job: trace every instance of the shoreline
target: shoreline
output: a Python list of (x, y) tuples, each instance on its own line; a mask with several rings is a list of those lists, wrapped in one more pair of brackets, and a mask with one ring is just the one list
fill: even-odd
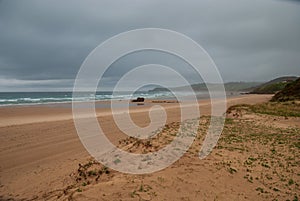
[[(4, 107), (0, 107), (0, 123), (0, 127), (19, 125), (36, 123), (69, 120), (73, 120), (72, 107), (72, 102), (68, 103), (58, 103), (52, 104), (12, 106)], [(167, 109), (178, 108), (178, 103), (172, 101), (175, 101), (173, 100), (166, 99), (162, 100), (152, 99), (148, 99), (142, 105), (138, 105), (138, 103), (129, 102), (130, 106), (129, 107), (130, 113), (147, 112), (152, 106), (156, 105), (160, 105)], [(101, 105), (105, 104), (110, 105), (111, 101), (106, 101), (103, 100), (95, 102), (96, 113), (97, 117), (107, 116), (111, 115), (111, 107), (97, 107), (98, 104)], [(228, 97), (226, 101), (230, 101), (246, 97), (268, 97), (271, 95), (241, 95), (237, 96)], [(125, 106), (118, 108), (119, 112), (123, 112), (126, 107), (126, 103), (128, 103), (128, 100), (117, 100), (113, 102), (115, 102)], [(199, 107), (203, 106), (210, 105), (210, 99), (198, 99)], [(84, 111), (84, 107), (82, 107), (82, 117), (89, 117)], [(90, 102), (79, 102), (75, 103), (83, 106), (85, 104)]]
[[(11, 104), (12, 103), (6, 104), (0, 104), (0, 108), (5, 107), (21, 107), (32, 106), (36, 106), (58, 105), (70, 104), (73, 102), (80, 103), (91, 102), (94, 100), (78, 100), (74, 101), (70, 100), (66, 100), (66, 101), (40, 102), (25, 103), (21, 103)], [(144, 97), (146, 100), (155, 101), (153, 100), (160, 101), (167, 100), (174, 101), (175, 99), (174, 97), (170, 97), (160, 96), (162, 97), (152, 98)], [(132, 99), (109, 99), (96, 99), (95, 102), (97, 103), (114, 101), (118, 102), (119, 101), (126, 101), (131, 100), (135, 97), (130, 98)], [(241, 92), (235, 92), (227, 91), (229, 92), (225, 92), (227, 97), (234, 97), (242, 95), (248, 95)], [(201, 93), (200, 94), (201, 90), (198, 95), (196, 94), (197, 99), (200, 100), (208, 99), (209, 97), (209, 93)], [(144, 96), (142, 94), (141, 97), (143, 97)], [(3, 92), (6, 93), (8, 92)], [(188, 97), (190, 96), (185, 96)]]

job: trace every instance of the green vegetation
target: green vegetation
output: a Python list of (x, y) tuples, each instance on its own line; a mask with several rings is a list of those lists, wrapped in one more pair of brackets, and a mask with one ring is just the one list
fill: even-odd
[(256, 113), (272, 115), (278, 116), (293, 117), (300, 117), (300, 103), (299, 103), (293, 101), (289, 102), (283, 102), (285, 103), (277, 102), (270, 102), (253, 105), (242, 104), (233, 106), (228, 109), (227, 112), (229, 113), (234, 110), (238, 112), (240, 112), (243, 110)]
[(295, 117), (300, 117), (300, 103), (292, 102), (278, 103), (274, 102), (270, 102), (268, 103), (264, 103), (255, 105), (251, 105), (249, 108), (254, 112), (257, 113), (273, 115), (277, 116), (281, 116), (290, 117), (288, 116)]
[[(281, 124), (278, 125), (275, 123), (285, 119), (276, 117), (277, 116), (291, 116), (288, 121), (292, 121), (298, 120), (293, 116), (300, 117), (300, 103), (290, 101), (282, 103), (278, 102), (272, 102), (253, 105), (248, 105), (244, 104), (233, 106), (228, 109), (228, 114), (224, 127), (223, 132), (218, 142), (217, 149), (217, 153), (222, 153), (221, 162), (215, 163), (218, 169), (224, 168), (232, 174), (236, 173), (228, 167), (239, 167), (239, 173), (244, 173), (243, 177), (246, 181), (255, 185), (254, 190), (265, 200), (277, 200), (270, 197), (275, 196), (286, 196), (283, 200), (297, 200), (296, 194), (299, 192), (297, 189), (299, 185), (299, 157), (300, 137), (299, 139), (300, 128), (296, 126), (286, 127)], [(236, 157), (233, 161), (230, 153)], [(227, 154), (229, 157), (225, 158)]]
[(229, 167), (228, 170), (231, 174), (233, 174), (237, 172), (237, 170), (235, 168), (231, 167)]
[(292, 82), (296, 80), (298, 78), (296, 77), (293, 76), (289, 77), (283, 77), (277, 78), (252, 89), (250, 93), (253, 94), (275, 94), (275, 93), (284, 89), (287, 84)]
[[(300, 100), (300, 78), (299, 78), (291, 83), (285, 82), (286, 83), (280, 82), (280, 83), (273, 81), (269, 83), (271, 84), (266, 84), (255, 90), (262, 90), (265, 94), (270, 89), (276, 89), (280, 88), (284, 85), (284, 89), (274, 95), (270, 102), (253, 105), (242, 104), (233, 106), (226, 111), (229, 113), (235, 109), (236, 115), (240, 116), (243, 110), (245, 111), (263, 114), (273, 115), (277, 116), (294, 117), (300, 117), (300, 102), (297, 100)], [(277, 81), (282, 81), (282, 79), (277, 79)]]
[(259, 191), (260, 193), (264, 193), (265, 192), (263, 188), (259, 187), (255, 189), (257, 190), (255, 191)]
[[(294, 76), (287, 76), (285, 77), (280, 77), (265, 83), (253, 82), (229, 82), (224, 84), (224, 87), (227, 92), (241, 91), (248, 92), (250, 91), (251, 94), (274, 94), (277, 92), (282, 90), (292, 82), (293, 82), (298, 78)], [(184, 91), (188, 89), (191, 86), (193, 90), (198, 91), (207, 91), (208, 87), (212, 90), (218, 90), (222, 89), (223, 86), (220, 84), (204, 83), (200, 83), (198, 84), (194, 84), (190, 86), (183, 86), (170, 89), (159, 87), (158, 87), (148, 91), (151, 92), (171, 91), (169, 90), (177, 91)]]
[[(229, 83), (225, 83), (224, 86), (225, 90), (230, 92), (231, 91), (250, 91), (249, 89), (256, 87), (262, 83), (258, 82), (227, 82)], [(188, 89), (186, 88), (192, 87), (193, 90), (198, 91), (208, 91), (207, 87), (208, 85), (210, 89), (215, 90), (220, 90), (220, 87), (223, 87), (222, 84), (215, 84), (207, 83), (209, 84), (202, 83), (198, 83), (200, 84), (194, 84), (190, 86), (185, 86), (173, 88), (171, 90), (180, 91), (184, 91)], [(148, 91), (151, 92), (156, 92), (169, 91), (169, 89), (164, 88), (160, 87), (158, 87)]]
[(283, 89), (284, 89), (284, 87), (289, 83), (285, 82), (279, 82), (281, 83), (276, 83), (272, 84), (264, 85), (252, 91), (251, 93), (256, 94), (273, 94)]
[(276, 94), (275, 94), (271, 100), (271, 101), (275, 102), (282, 102), (289, 101), (300, 100), (300, 78), (296, 80), (295, 81), (290, 83), (285, 86), (285, 88)]
[(290, 179), (288, 183), (288, 185), (293, 185), (294, 184), (294, 180), (292, 179)]

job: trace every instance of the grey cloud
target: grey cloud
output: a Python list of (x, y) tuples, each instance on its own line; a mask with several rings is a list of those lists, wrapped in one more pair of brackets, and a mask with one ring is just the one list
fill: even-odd
[[(214, 59), (225, 81), (257, 81), (268, 80), (281, 75), (300, 74), (299, 66), (300, 60), (300, 28), (298, 24), (300, 19), (300, 4), (295, 1), (258, 0), (196, 1), (181, 1), (177, 0), (157, 1), (141, 1), (137, 0), (129, 1), (41, 1), (37, 0), (19, 1), (2, 0), (0, 4), (0, 78), (7, 80), (20, 80), (25, 82), (32, 80), (62, 80), (62, 82), (50, 82), (46, 85), (53, 89), (70, 87), (70, 83), (63, 80), (73, 80), (81, 64), (90, 51), (103, 41), (119, 33), (133, 29), (148, 27), (154, 27), (171, 29), (187, 35), (202, 45)], [(128, 58), (116, 63), (106, 75), (107, 84), (113, 84), (123, 72), (138, 64), (151, 61), (151, 56), (140, 54), (138, 59)], [(185, 66), (177, 69), (188, 69), (185, 65), (174, 59), (164, 56), (160, 57), (152, 55), (155, 61), (175, 66)], [(21, 82), (13, 85), (0, 84), (0, 91), (5, 89), (21, 87)], [(192, 77), (191, 71), (187, 70), (185, 74)], [(192, 82), (196, 82), (198, 78), (192, 78)], [(27, 85), (28, 89), (35, 86)]]

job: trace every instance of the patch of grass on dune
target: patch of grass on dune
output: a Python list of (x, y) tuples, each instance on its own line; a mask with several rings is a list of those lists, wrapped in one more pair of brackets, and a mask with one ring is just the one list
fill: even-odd
[(296, 102), (282, 102), (284, 103), (278, 102), (267, 102), (269, 103), (265, 103), (253, 105), (249, 106), (249, 107), (253, 112), (258, 113), (272, 115), (279, 116), (283, 116), (300, 117), (300, 104)]
[(279, 116), (292, 117), (300, 117), (300, 103), (295, 101), (291, 101), (289, 102), (270, 102), (252, 105), (244, 104), (236, 105), (231, 107), (226, 111), (229, 112), (229, 113), (234, 110), (238, 112), (244, 110), (251, 112), (263, 114)]

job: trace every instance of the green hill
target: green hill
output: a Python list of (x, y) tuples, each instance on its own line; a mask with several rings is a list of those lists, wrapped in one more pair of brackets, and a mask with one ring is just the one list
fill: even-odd
[[(229, 83), (225, 83), (224, 86), (226, 91), (241, 91), (246, 92), (250, 90), (247, 90), (247, 89), (255, 87), (261, 84), (262, 83), (256, 82), (227, 82)], [(221, 85), (222, 84), (212, 84), (198, 83), (200, 84), (195, 84), (191, 85), (192, 89), (195, 91), (207, 91), (207, 85), (212, 89), (215, 90), (219, 90)], [(169, 91), (168, 89), (164, 88), (160, 88), (158, 87), (148, 91), (153, 92)], [(173, 88), (170, 90), (179, 91), (183, 91), (187, 90), (187, 86), (184, 86), (180, 87)]]
[(287, 84), (284, 88), (284, 89), (275, 94), (271, 100), (272, 101), (282, 102), (287, 101), (300, 100), (300, 78), (298, 78), (298, 79), (292, 82)]
[(249, 88), (255, 87), (261, 84), (260, 82), (228, 82), (230, 83), (225, 83), (225, 87), (226, 91), (240, 91), (247, 92)]
[(280, 77), (263, 84), (259, 86), (254, 88), (250, 93), (253, 94), (275, 94), (275, 93), (284, 89), (287, 84), (292, 82), (296, 80), (299, 77), (291, 76), (287, 76), (285, 77)]

